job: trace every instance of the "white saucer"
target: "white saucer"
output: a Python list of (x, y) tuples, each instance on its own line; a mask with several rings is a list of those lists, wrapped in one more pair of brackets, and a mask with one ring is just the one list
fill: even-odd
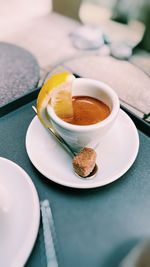
[(99, 167), (99, 170), (95, 178), (90, 180), (82, 179), (78, 178), (73, 172), (72, 165), (72, 161), (71, 157), (67, 153), (57, 142), (51, 135), (43, 126), (39, 121), (37, 116), (33, 119), (27, 131), (26, 138), (26, 147), (28, 155), (30, 159), (33, 164), (44, 176), (57, 183), (63, 185), (70, 187), (79, 188), (93, 188), (105, 185), (110, 183), (114, 181), (120, 177), (130, 168), (134, 161), (137, 155), (139, 146), (139, 138), (137, 130), (134, 124), (127, 114), (120, 109), (118, 118), (115, 124), (103, 141), (103, 142), (97, 149), (97, 163)]
[(34, 186), (30, 178), (27, 174), (23, 169), (13, 162), (7, 159), (0, 157), (0, 266), (6, 267), (10, 266), (13, 267), (24, 266), (31, 252), (36, 239), (39, 227), (40, 212), (38, 195)]

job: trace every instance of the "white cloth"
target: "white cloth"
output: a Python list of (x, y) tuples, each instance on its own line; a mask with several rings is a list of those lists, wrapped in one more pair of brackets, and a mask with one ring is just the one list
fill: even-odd
[(52, 1), (50, 0), (0, 0), (0, 41), (3, 40), (9, 36), (10, 36), (17, 32), (26, 27), (32, 19), (48, 14), (52, 9)]

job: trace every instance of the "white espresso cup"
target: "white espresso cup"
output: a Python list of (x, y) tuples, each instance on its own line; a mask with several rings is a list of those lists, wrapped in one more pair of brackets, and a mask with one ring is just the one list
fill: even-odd
[(114, 90), (111, 87), (104, 83), (96, 80), (85, 78), (76, 78), (73, 83), (72, 90), (72, 96), (89, 96), (100, 100), (106, 104), (110, 109), (110, 113), (108, 117), (101, 121), (95, 124), (88, 125), (82, 126), (78, 125), (74, 125), (66, 122), (57, 116), (52, 107), (48, 104), (47, 111), (48, 115), (53, 127), (59, 134), (68, 144), (72, 148), (75, 153), (79, 152), (82, 148), (86, 146), (94, 148), (100, 143), (114, 124), (118, 114), (120, 106), (118, 97)]

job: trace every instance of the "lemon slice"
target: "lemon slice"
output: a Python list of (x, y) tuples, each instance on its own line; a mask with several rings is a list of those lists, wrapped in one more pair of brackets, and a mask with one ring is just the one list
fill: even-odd
[(51, 125), (47, 113), (47, 105), (50, 104), (53, 108), (55, 112), (59, 117), (64, 118), (68, 118), (73, 116), (72, 95), (72, 85), (75, 78), (75, 76), (70, 73), (66, 71), (63, 72), (55, 74), (48, 79), (41, 89), (38, 95), (37, 100), (37, 114), (42, 124), (47, 128)]

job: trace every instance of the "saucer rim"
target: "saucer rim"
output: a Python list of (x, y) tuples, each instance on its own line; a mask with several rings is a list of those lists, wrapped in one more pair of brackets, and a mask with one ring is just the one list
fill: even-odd
[[(26, 239), (26, 243), (24, 244), (19, 248), (18, 249), (18, 254), (16, 255), (14, 255), (13, 262), (13, 266), (16, 266), (16, 264), (20, 266), (26, 264), (27, 260), (28, 260), (33, 249), (36, 241), (39, 229), (40, 221), (40, 204), (38, 194), (35, 186), (31, 178), (28, 174), (23, 168), (13, 161), (9, 159), (4, 157), (0, 157), (0, 163), (5, 165), (6, 164), (11, 166), (9, 167), (16, 169), (16, 170), (21, 178), (21, 179), (26, 180), (26, 183), (28, 190), (30, 193), (32, 197), (32, 203), (34, 207), (34, 213), (32, 218), (32, 222), (30, 226), (30, 229), (28, 229), (28, 238)], [(17, 208), (17, 203), (15, 203), (16, 205)], [(25, 200), (24, 198), (24, 202), (26, 202)]]
[[(56, 183), (56, 184), (72, 188), (81, 189), (85, 189), (96, 188), (104, 186), (109, 184), (115, 181), (123, 176), (130, 168), (133, 164), (138, 154), (140, 142), (139, 141), (139, 135), (136, 127), (134, 123), (127, 113), (120, 108), (119, 112), (121, 112), (124, 117), (126, 117), (127, 120), (129, 120), (133, 130), (136, 137), (136, 148), (132, 154), (131, 158), (130, 159), (126, 164), (124, 168), (121, 169), (121, 171), (117, 172), (118, 173), (112, 176), (111, 176), (109, 180), (107, 178), (107, 180), (100, 183), (99, 181), (92, 184), (88, 184), (88, 180), (84, 179), (86, 178), (80, 178), (86, 182), (83, 184), (79, 183), (81, 182), (74, 183), (66, 181), (64, 183), (64, 179), (63, 181), (58, 178), (48, 176), (47, 173), (38, 166), (30, 156), (30, 153), (28, 147), (28, 143), (27, 145), (28, 140), (29, 130), (34, 120), (38, 119), (37, 115), (34, 117), (30, 123), (28, 128), (26, 134), (25, 144), (27, 153), (30, 160), (34, 167), (46, 178)], [(119, 118), (115, 119), (118, 120), (118, 119)]]

